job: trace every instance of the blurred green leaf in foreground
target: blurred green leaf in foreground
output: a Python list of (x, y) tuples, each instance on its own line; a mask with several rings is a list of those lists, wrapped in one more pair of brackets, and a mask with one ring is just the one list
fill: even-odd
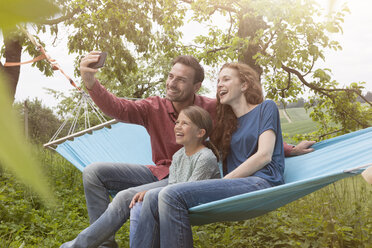
[[(16, 116), (12, 108), (12, 102), (5, 84), (5, 77), (0, 74), (0, 165), (6, 167), (11, 171), (24, 183), (30, 186), (48, 203), (50, 203), (51, 196), (47, 185), (42, 176), (42, 172), (37, 162), (32, 156), (31, 147), (24, 137), (20, 123), (18, 123)], [(18, 23), (33, 22), (37, 22), (43, 18), (47, 18), (57, 13), (58, 9), (51, 1), (45, 0), (0, 0), (0, 29), (3, 31), (9, 29), (13, 29)]]
[(22, 127), (18, 121), (15, 113), (12, 108), (10, 98), (6, 88), (5, 87), (4, 79), (2, 76), (0, 79), (0, 144), (0, 165), (6, 167), (11, 171), (24, 183), (32, 187), (36, 192), (40, 194), (42, 198), (48, 202), (50, 201), (51, 197), (48, 187), (43, 178), (41, 169), (36, 161), (32, 156), (31, 147), (23, 134)]
[(16, 25), (20, 23), (32, 22), (36, 23), (57, 13), (58, 9), (56, 5), (54, 5), (52, 1), (46, 0), (0, 0), (0, 29), (4, 30), (5, 29), (12, 28)]

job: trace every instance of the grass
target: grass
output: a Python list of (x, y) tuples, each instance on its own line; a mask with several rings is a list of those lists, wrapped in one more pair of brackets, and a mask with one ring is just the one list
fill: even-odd
[[(57, 201), (54, 207), (50, 208), (45, 207), (37, 196), (30, 189), (19, 182), (10, 174), (4, 170), (0, 170), (0, 200), (1, 198), (0, 213), (1, 218), (0, 225), (0, 248), (6, 247), (17, 248), (21, 246), (25, 247), (58, 247), (64, 242), (74, 239), (78, 233), (89, 225), (82, 182), (81, 172), (55, 152), (40, 149), (38, 152), (39, 160), (48, 180), (50, 187)], [(129, 225), (127, 224), (121, 228), (117, 235), (120, 247), (129, 247)]]
[[(367, 184), (359, 175), (335, 183), (310, 194), (265, 215), (249, 220), (237, 222), (225, 222), (193, 227), (195, 247), (205, 248), (274, 247), (351, 247), (372, 248), (372, 186)], [(50, 188), (57, 199), (56, 206), (52, 208), (45, 207), (34, 193), (28, 188), (15, 180), (13, 176), (6, 171), (0, 169), (0, 248), (5, 247), (18, 248), (22, 246), (26, 248), (33, 247), (59, 247), (62, 243), (72, 239), (81, 231), (89, 225), (85, 202), (81, 176), (81, 172), (59, 155), (48, 150), (41, 149), (36, 153), (49, 181)], [(288, 112), (294, 123), (282, 123), (283, 131), (298, 133), (315, 128), (303, 109), (289, 109)], [(129, 247), (129, 224), (127, 223), (119, 231), (116, 236), (120, 247)]]
[[(282, 130), (282, 132), (287, 134), (291, 136), (298, 134), (307, 133), (315, 131), (317, 129), (315, 121), (314, 123), (309, 116), (309, 114), (305, 109), (301, 108), (289, 108), (288, 110), (287, 108), (287, 113), (292, 122), (290, 124), (288, 121), (284, 116), (284, 115), (283, 111), (285, 110), (280, 109), (280, 118)], [(289, 138), (285, 139), (286, 142), (293, 143), (293, 141)]]
[(249, 220), (237, 222), (213, 224), (193, 228), (196, 239), (195, 243), (196, 247), (291, 247), (363, 247), (368, 248), (372, 247), (372, 220), (371, 215), (372, 205), (372, 187), (368, 185), (359, 176), (340, 181), (313, 193), (276, 210), (262, 216)]

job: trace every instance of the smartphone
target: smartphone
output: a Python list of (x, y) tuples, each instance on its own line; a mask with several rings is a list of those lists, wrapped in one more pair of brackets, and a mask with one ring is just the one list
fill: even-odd
[(99, 54), (101, 55), (100, 56), (98, 61), (90, 64), (87, 66), (94, 69), (97, 69), (103, 67), (104, 64), (107, 56), (107, 52), (103, 52)]

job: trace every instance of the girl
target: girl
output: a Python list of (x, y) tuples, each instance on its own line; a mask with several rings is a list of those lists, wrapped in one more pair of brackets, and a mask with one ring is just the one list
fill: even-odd
[[(172, 165), (170, 166), (168, 184), (173, 184), (183, 182), (187, 182), (215, 178), (220, 178), (220, 174), (216, 157), (217, 154), (216, 149), (207, 139), (212, 131), (212, 121), (208, 112), (200, 107), (196, 106), (189, 106), (181, 111), (175, 124), (174, 130), (177, 143), (184, 146), (174, 154), (172, 160)], [(130, 217), (130, 245), (131, 247), (134, 234), (135, 233), (142, 206), (142, 202), (147, 191), (143, 191), (136, 194), (133, 198), (129, 207), (131, 208)]]
[(233, 63), (224, 65), (219, 73), (217, 89), (217, 124), (212, 137), (221, 152), (224, 170), (224, 179), (208, 180), (170, 185), (160, 190), (148, 191), (147, 200), (143, 207), (139, 222), (138, 230), (147, 234), (143, 236), (135, 234), (132, 247), (193, 247), (193, 241), (191, 227), (188, 216), (188, 209), (197, 205), (282, 184), (284, 168), (284, 153), (278, 109), (275, 103), (270, 100), (263, 101), (263, 95), (257, 74), (248, 65)]

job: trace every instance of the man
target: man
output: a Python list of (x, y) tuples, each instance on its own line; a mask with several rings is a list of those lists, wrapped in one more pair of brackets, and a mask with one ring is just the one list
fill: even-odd
[[(118, 98), (107, 91), (94, 77), (97, 69), (88, 68), (89, 64), (98, 61), (99, 52), (92, 52), (83, 58), (80, 65), (81, 75), (88, 91), (94, 101), (105, 114), (124, 122), (142, 125), (146, 128), (151, 138), (152, 156), (155, 166), (135, 165), (123, 163), (97, 163), (87, 166), (83, 172), (83, 181), (90, 222), (90, 226), (83, 231), (72, 241), (66, 243), (61, 247), (117, 247), (114, 237), (115, 232), (125, 223), (129, 216), (129, 204), (135, 194), (139, 192), (167, 185), (167, 178), (172, 156), (181, 146), (175, 143), (175, 135), (172, 131), (179, 112), (184, 108), (191, 105), (197, 105), (207, 110), (214, 120), (216, 113), (216, 99), (196, 95), (204, 79), (204, 70), (197, 60), (191, 56), (179, 56), (173, 60), (173, 65), (169, 73), (166, 83), (166, 98), (152, 97), (134, 102)], [(285, 144), (285, 149), (288, 154), (296, 155), (312, 151), (310, 147), (314, 142), (303, 142), (294, 148)], [(110, 204), (109, 191), (119, 192)]]

